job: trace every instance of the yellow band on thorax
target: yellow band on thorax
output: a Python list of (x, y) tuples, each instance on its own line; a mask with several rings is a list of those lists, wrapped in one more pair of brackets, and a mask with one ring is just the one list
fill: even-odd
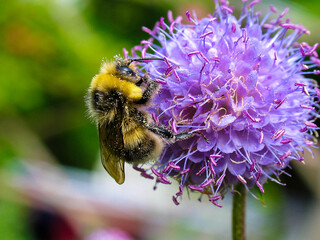
[(93, 79), (91, 83), (91, 91), (98, 90), (103, 92), (107, 92), (113, 89), (114, 89), (121, 92), (126, 96), (128, 100), (133, 101), (134, 101), (138, 100), (142, 98), (142, 89), (134, 84), (134, 83), (124, 80), (122, 80), (110, 74), (102, 73), (103, 74), (96, 75)]

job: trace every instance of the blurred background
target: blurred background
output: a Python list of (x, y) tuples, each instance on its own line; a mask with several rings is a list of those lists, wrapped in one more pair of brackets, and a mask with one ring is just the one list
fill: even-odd
[[(185, 16), (185, 10), (196, 10), (199, 18), (205, 16), (214, 10), (213, 0), (178, 0), (174, 1), (166, 0), (68, 0), (13, 0), (1, 1), (0, 14), (0, 204), (0, 239), (31, 240), (67, 240), (84, 239), (88, 240), (131, 239), (143, 240), (172, 239), (231, 239), (231, 198), (229, 194), (223, 202), (222, 210), (206, 202), (201, 203), (192, 194), (189, 200), (186, 195), (179, 206), (174, 205), (171, 198), (177, 189), (177, 185), (160, 187), (153, 192), (153, 181), (144, 180), (127, 166), (127, 181), (119, 187), (102, 168), (100, 162), (97, 129), (87, 117), (84, 98), (91, 79), (98, 71), (103, 58), (110, 59), (117, 54), (122, 54), (122, 48), (130, 49), (149, 36), (140, 29), (144, 26), (151, 28), (161, 16), (167, 16), (167, 11), (172, 10), (175, 16), (180, 15)], [(297, 164), (289, 171), (292, 177), (282, 176), (285, 187), (270, 182), (264, 185), (266, 193), (262, 202), (249, 196), (247, 216), (248, 239), (320, 239), (320, 173), (319, 152), (315, 148), (315, 157), (306, 154), (306, 165)], [(256, 7), (264, 13), (270, 4), (275, 5), (279, 13), (287, 6), (291, 6), (288, 15), (292, 22), (302, 24), (311, 31), (311, 35), (303, 38), (312, 45), (320, 40), (319, 17), (320, 5), (317, 0), (264, 1)], [(241, 0), (233, 0), (231, 5), (241, 8)]]

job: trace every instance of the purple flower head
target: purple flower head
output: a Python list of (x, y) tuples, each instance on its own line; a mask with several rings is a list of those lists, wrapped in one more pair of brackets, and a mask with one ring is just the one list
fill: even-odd
[(162, 17), (152, 30), (142, 27), (152, 37), (131, 50), (133, 56), (164, 58), (164, 61), (147, 61), (141, 68), (161, 83), (161, 89), (155, 96), (149, 111), (153, 117), (154, 123), (166, 126), (176, 132), (186, 131), (203, 133), (208, 141), (203, 136), (196, 134), (191, 138), (168, 145), (159, 160), (149, 169), (135, 166), (146, 178), (155, 178), (157, 183), (171, 184), (167, 177), (171, 177), (179, 181), (179, 190), (173, 198), (174, 203), (179, 204), (179, 199), (185, 189), (208, 195), (210, 201), (217, 206), (224, 193), (238, 183), (245, 184), (248, 189), (256, 185), (263, 194), (263, 183), (268, 179), (280, 183), (278, 177), (288, 165), (291, 160), (304, 161), (300, 154), (314, 144), (317, 126), (313, 122), (315, 117), (320, 117), (315, 108), (319, 106), (320, 91), (313, 80), (304, 76), (311, 74), (319, 74), (320, 70), (314, 70), (320, 63), (316, 50), (318, 44), (311, 46), (305, 42), (297, 43), (297, 39), (308, 32), (303, 26), (294, 24), (284, 17), (289, 8), (283, 11), (275, 20), (269, 20), (269, 16), (277, 11), (273, 6), (262, 20), (254, 10), (254, 5), (260, 1), (244, 2), (240, 17), (236, 18), (231, 7), (224, 1), (216, 2), (216, 11), (202, 20), (187, 12), (186, 16), (189, 23), (181, 24), (182, 17), (173, 18), (169, 11), (167, 23)]

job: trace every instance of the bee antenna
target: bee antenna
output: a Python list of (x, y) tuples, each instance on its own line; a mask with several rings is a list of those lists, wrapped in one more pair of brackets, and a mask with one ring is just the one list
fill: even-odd
[(135, 59), (130, 59), (130, 62), (135, 62), (133, 61), (140, 62), (151, 60), (159, 60), (164, 61), (164, 59), (162, 58), (139, 58)]

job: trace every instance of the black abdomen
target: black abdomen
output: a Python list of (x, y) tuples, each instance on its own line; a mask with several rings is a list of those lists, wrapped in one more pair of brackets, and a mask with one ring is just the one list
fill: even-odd
[(147, 160), (151, 160), (152, 153), (154, 152), (155, 148), (155, 140), (151, 138), (147, 138), (147, 135), (146, 138), (143, 139), (143, 141), (139, 142), (135, 147), (131, 148), (126, 148), (126, 146), (125, 145), (124, 152), (124, 158), (126, 162), (133, 163), (143, 162)]

